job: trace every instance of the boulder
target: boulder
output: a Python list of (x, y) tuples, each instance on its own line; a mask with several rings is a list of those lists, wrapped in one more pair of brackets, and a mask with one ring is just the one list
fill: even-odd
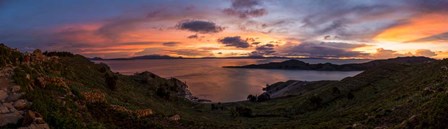
[(10, 95), (6, 98), (7, 103), (8, 102), (13, 102), (18, 100), (25, 94), (23, 93), (14, 93)]
[(12, 112), (14, 113), (0, 114), (0, 126), (4, 126), (10, 124), (17, 124), (18, 120), (19, 120), (23, 118), (21, 114), (17, 112)]
[(176, 114), (177, 115), (174, 115), (170, 117), (169, 116), (169, 120), (175, 121), (179, 121), (181, 119), (180, 115)]
[(0, 90), (0, 102), (4, 102), (4, 101), (8, 96), (6, 91), (2, 90)]
[(16, 100), (18, 101), (14, 102), (14, 104), (13, 104), (15, 108), (20, 110), (26, 108), (27, 104), (27, 101), (23, 99), (19, 99), (21, 100)]
[(9, 107), (7, 107), (4, 105), (0, 105), (0, 114), (9, 113), (10, 112), (8, 108)]

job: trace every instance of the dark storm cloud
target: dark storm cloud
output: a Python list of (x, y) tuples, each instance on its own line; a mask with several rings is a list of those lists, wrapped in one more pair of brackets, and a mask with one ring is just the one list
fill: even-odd
[(241, 39), (241, 37), (239, 36), (235, 36), (231, 37), (226, 37), (218, 40), (218, 42), (219, 42), (226, 45), (227, 46), (232, 46), (238, 48), (248, 48), (250, 46), (248, 42), (245, 40)]
[(330, 42), (332, 43), (324, 43), (326, 42), (319, 43), (309, 42), (305, 42), (298, 45), (292, 47), (287, 50), (286, 53), (291, 56), (298, 56), (319, 57), (355, 57), (366, 56), (369, 54), (356, 51), (351, 51), (351, 49), (363, 46), (365, 46), (366, 45), (358, 44), (338, 43)]
[(224, 27), (219, 26), (215, 24), (216, 23), (210, 21), (194, 20), (183, 20), (185, 21), (181, 21), (177, 26), (178, 29), (192, 31), (192, 32), (203, 33), (203, 34), (208, 33), (216, 33), (220, 32), (224, 30)]
[(162, 44), (165, 46), (176, 46), (180, 43), (178, 42), (166, 42)]
[(407, 41), (407, 43), (419, 42), (423, 42), (438, 41), (448, 41), (448, 32), (443, 33), (439, 34), (426, 37), (410, 41)]
[(223, 12), (229, 15), (232, 15), (237, 16), (241, 18), (257, 17), (266, 15), (268, 13), (266, 9), (261, 7), (261, 1), (257, 0), (232, 0), (232, 4), (230, 8), (227, 8), (223, 10)]

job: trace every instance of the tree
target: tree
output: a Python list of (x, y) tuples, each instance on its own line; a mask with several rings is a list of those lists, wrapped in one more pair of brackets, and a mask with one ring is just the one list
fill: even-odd
[(264, 93), (260, 95), (257, 97), (257, 102), (260, 102), (270, 100), (270, 95), (266, 93)]
[(256, 102), (257, 100), (257, 96), (251, 94), (249, 95), (248, 95), (247, 99), (251, 102)]

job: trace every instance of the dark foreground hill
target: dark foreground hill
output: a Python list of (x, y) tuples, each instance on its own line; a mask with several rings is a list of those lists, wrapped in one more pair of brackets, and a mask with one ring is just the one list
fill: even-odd
[(395, 63), (399, 63), (414, 64), (423, 63), (435, 60), (430, 58), (424, 57), (397, 57), (399, 58), (395, 58), (383, 60), (376, 60), (364, 63), (360, 63), (344, 64), (340, 65), (329, 63), (310, 64), (299, 60), (289, 60), (281, 62), (272, 62), (264, 64), (254, 64), (242, 66), (224, 66), (224, 68), (241, 68), (264, 69), (281, 69), (302, 70), (306, 70), (329, 71), (360, 71), (379, 66), (387, 64)]
[[(194, 129), (203, 128), (211, 129), (218, 128), (264, 128), (268, 129), (277, 128), (412, 128), (431, 128), (436, 129), (447, 128), (448, 116), (448, 60), (437, 60), (420, 64), (398, 63), (387, 64), (367, 70), (356, 76), (337, 81), (323, 81), (307, 83), (304, 89), (295, 91), (287, 96), (277, 98), (261, 102), (249, 102), (217, 103), (209, 104), (193, 102), (184, 84), (179, 80), (162, 78), (148, 72), (139, 73), (129, 76), (113, 73), (105, 64), (95, 64), (83, 56), (64, 53), (41, 53), (37, 50), (32, 54), (26, 55), (0, 44), (0, 67), (2, 74), (0, 92), (6, 93), (6, 97), (0, 96), (0, 128), (34, 127), (46, 125), (52, 128), (68, 128), (72, 129), (99, 128), (111, 129), (118, 128), (136, 129), (147, 128), (190, 128)], [(9, 88), (3, 89), (5, 85)]]

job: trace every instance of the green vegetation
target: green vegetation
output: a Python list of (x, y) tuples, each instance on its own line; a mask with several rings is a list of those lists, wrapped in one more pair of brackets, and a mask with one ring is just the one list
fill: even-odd
[[(148, 72), (139, 73), (129, 76), (113, 73), (107, 65), (101, 63), (96, 64), (81, 55), (61, 54), (53, 53), (51, 58), (47, 57), (44, 61), (26, 63), (13, 63), (25, 55), (0, 47), (1, 59), (15, 66), (13, 79), (27, 93), (24, 97), (33, 104), (28, 108), (40, 113), (52, 128), (105, 128), (109, 129), (118, 128), (373, 128), (377, 127), (392, 128), (447, 128), (448, 116), (446, 109), (448, 109), (448, 60), (433, 61), (429, 63), (417, 64), (390, 64), (369, 69), (359, 75), (338, 81), (327, 81), (314, 83), (306, 92), (293, 96), (272, 99), (259, 102), (240, 102), (212, 104), (194, 103), (178, 95), (183, 91), (177, 79), (165, 79)], [(143, 111), (148, 108), (153, 111), (147, 115), (137, 111)], [(172, 118), (176, 114), (180, 116), (180, 120)], [(3, 55), (15, 55), (13, 57)]]

